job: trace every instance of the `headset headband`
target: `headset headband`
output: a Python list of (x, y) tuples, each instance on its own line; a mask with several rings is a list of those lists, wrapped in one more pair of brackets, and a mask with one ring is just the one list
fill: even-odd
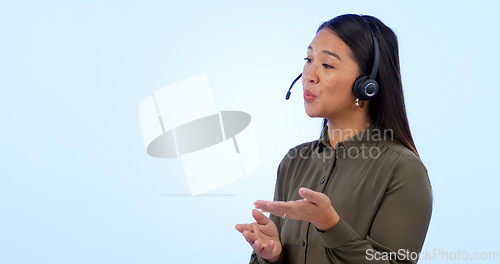
[(374, 51), (374, 60), (372, 70), (370, 74), (370, 79), (375, 79), (377, 75), (379, 66), (380, 55), (378, 39), (376, 38), (373, 30), (367, 20), (365, 20), (361, 15), (361, 18), (365, 21), (369, 28), (372, 36), (374, 48), (373, 53)]

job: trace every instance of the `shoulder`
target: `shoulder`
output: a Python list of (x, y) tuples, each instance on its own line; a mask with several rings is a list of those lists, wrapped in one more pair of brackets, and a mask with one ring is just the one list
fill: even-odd
[(417, 155), (414, 152), (403, 145), (401, 143), (393, 141), (383, 141), (382, 144), (388, 147), (392, 152), (396, 153), (401, 156), (406, 157), (413, 157), (417, 159), (419, 159)]
[(395, 159), (396, 168), (401, 168), (412, 167), (415, 169), (424, 170), (427, 175), (427, 170), (425, 166), (421, 160), (414, 152), (398, 142), (388, 141), (381, 143), (386, 146), (388, 150), (392, 155)]
[(298, 145), (289, 149), (289, 150), (283, 159), (283, 161), (300, 157), (304, 157), (308, 156), (308, 154), (316, 148), (319, 143), (318, 139), (313, 141), (307, 142)]
[(424, 189), (431, 192), (431, 186), (427, 169), (419, 157), (411, 150), (399, 143), (395, 142), (383, 142), (382, 145), (386, 148), (388, 153), (392, 158), (392, 163), (393, 171), (388, 190), (395, 190), (403, 187), (404, 186), (412, 186), (416, 188)]
[(289, 149), (288, 151), (282, 159), (278, 167), (278, 175), (287, 175), (294, 171), (300, 164), (308, 161), (316, 147), (319, 143), (318, 139), (314, 141), (306, 142), (298, 145)]

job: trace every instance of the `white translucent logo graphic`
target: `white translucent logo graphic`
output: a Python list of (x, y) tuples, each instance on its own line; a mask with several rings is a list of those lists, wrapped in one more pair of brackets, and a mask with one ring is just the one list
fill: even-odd
[(258, 160), (257, 142), (250, 115), (240, 111), (218, 111), (205, 73), (164, 87), (146, 98), (140, 105), (140, 120), (143, 138), (147, 153), (151, 156), (159, 158), (180, 158), (189, 186), (192, 195), (197, 195), (211, 191), (236, 181), (252, 171), (257, 166)]

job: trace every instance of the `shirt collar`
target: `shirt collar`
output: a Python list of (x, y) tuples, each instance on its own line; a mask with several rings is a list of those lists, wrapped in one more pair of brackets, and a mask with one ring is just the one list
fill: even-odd
[[(367, 128), (361, 131), (353, 130), (352, 132), (352, 136), (348, 139), (342, 142), (338, 142), (336, 148), (340, 149), (344, 148), (357, 147), (371, 143), (377, 141), (382, 141), (383, 139), (382, 135), (381, 130), (376, 127), (370, 124)], [(319, 143), (325, 147), (331, 147), (330, 145), (328, 131), (328, 125), (322, 129), (321, 135), (319, 139)]]

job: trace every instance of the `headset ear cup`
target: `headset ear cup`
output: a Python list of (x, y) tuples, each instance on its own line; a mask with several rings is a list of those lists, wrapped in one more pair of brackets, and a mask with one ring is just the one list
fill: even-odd
[(366, 96), (367, 100), (368, 100), (376, 96), (379, 90), (379, 87), (377, 82), (373, 79), (368, 79), (363, 85), (363, 94)]
[(370, 100), (372, 98), (378, 93), (378, 84), (375, 80), (371, 79), (370, 80), (368, 76), (360, 76), (355, 82), (353, 86), (353, 92), (356, 97), (357, 98), (364, 101)]
[(354, 83), (353, 88), (353, 92), (356, 98), (360, 99), (361, 100), (365, 100), (363, 94), (363, 84), (370, 78), (367, 76), (359, 76)]

